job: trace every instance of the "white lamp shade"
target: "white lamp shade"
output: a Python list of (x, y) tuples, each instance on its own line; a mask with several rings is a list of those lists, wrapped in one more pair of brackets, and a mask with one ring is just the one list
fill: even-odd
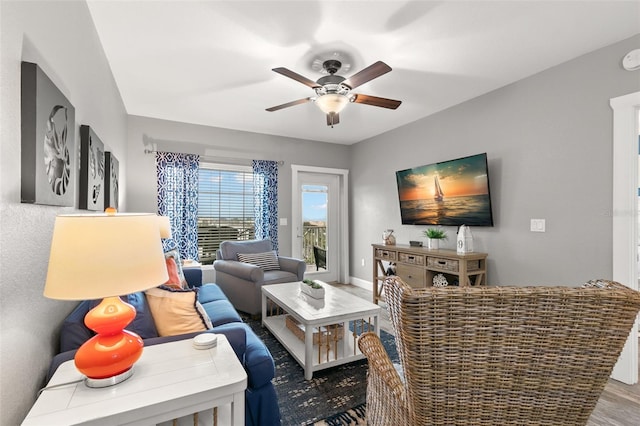
[(168, 277), (160, 236), (160, 229), (157, 216), (153, 214), (119, 214), (113, 215), (99, 214), (97, 215), (60, 215), (56, 217), (44, 294), (48, 298), (67, 300), (82, 300), (124, 295), (154, 287), (166, 282)]
[(336, 113), (340, 113), (346, 106), (349, 102), (349, 99), (344, 95), (334, 93), (330, 93), (321, 96), (317, 98), (315, 102), (318, 107), (326, 114)]
[(160, 225), (160, 236), (163, 240), (164, 239), (172, 238), (172, 234), (171, 227), (170, 218), (166, 216), (158, 216), (158, 218)]

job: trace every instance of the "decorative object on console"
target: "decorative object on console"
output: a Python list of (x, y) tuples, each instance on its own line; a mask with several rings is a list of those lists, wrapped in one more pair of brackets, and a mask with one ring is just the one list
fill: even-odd
[(96, 211), (104, 211), (104, 189), (105, 171), (104, 144), (97, 136), (91, 127), (83, 124), (80, 128), (81, 143), (80, 170), (80, 183), (79, 208)]
[(418, 241), (410, 240), (409, 243), (411, 247), (422, 247), (423, 245), (422, 241)]
[(125, 295), (157, 286), (167, 280), (168, 276), (160, 240), (160, 233), (157, 216), (152, 214), (109, 214), (76, 215), (60, 215), (56, 218), (44, 294), (48, 298), (67, 300), (105, 299), (85, 316), (86, 325), (98, 333), (79, 348), (75, 356), (75, 364), (79, 371), (87, 376), (86, 383), (88, 387), (101, 387), (114, 385), (132, 376), (132, 367), (142, 354), (143, 342), (138, 335), (123, 329), (136, 317), (136, 309), (120, 299), (119, 295)]
[(36, 63), (22, 62), (21, 67), (22, 76), (21, 87), (21, 127), (22, 131), (21, 142), (21, 202), (61, 206), (73, 206), (75, 199), (76, 170), (75, 131), (75, 108)]
[(473, 252), (474, 248), (473, 247), (473, 238), (470, 227), (465, 225), (461, 225), (458, 231), (457, 240), (457, 253), (463, 254)]
[(436, 287), (444, 287), (448, 286), (448, 282), (444, 274), (441, 273), (437, 274), (433, 277), (433, 286)]
[(446, 233), (443, 229), (435, 228), (429, 228), (423, 232), (424, 236), (428, 238), (428, 249), (436, 250), (439, 249), (439, 241), (449, 239)]
[(310, 296), (317, 299), (322, 299), (325, 295), (325, 291), (324, 287), (317, 282), (309, 279), (304, 279), (299, 285), (301, 292)]
[(395, 245), (396, 243), (396, 239), (394, 235), (393, 234), (394, 230), (392, 229), (388, 229), (384, 231), (383, 232), (383, 244), (386, 245)]

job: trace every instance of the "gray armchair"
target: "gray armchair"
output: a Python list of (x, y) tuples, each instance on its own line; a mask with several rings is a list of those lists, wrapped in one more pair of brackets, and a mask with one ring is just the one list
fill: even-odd
[(245, 254), (255, 254), (273, 251), (271, 241), (267, 240), (223, 241), (220, 245), (214, 265), (216, 273), (216, 282), (224, 292), (236, 309), (252, 315), (261, 314), (261, 286), (271, 284), (299, 281), (303, 279), (307, 264), (302, 260), (289, 257), (277, 256), (279, 269), (273, 270), (266, 270), (254, 264), (241, 262), (238, 259), (238, 253)]

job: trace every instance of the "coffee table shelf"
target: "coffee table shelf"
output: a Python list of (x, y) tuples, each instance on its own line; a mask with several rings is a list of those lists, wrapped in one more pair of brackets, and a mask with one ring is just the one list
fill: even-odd
[[(262, 287), (262, 323), (281, 343), (285, 348), (305, 370), (305, 380), (311, 380), (313, 372), (365, 358), (357, 347), (357, 336), (349, 327), (350, 321), (366, 321), (365, 329), (379, 334), (378, 318), (381, 308), (367, 301), (325, 284), (325, 298), (319, 301), (300, 294), (298, 282), (270, 285)], [(329, 328), (342, 323), (344, 336), (340, 340), (331, 336), (322, 338), (322, 345), (313, 344), (313, 333), (322, 328)], [(286, 315), (292, 315), (305, 328), (305, 340), (301, 340), (286, 326)], [(286, 312), (272, 315), (268, 306), (268, 299)]]

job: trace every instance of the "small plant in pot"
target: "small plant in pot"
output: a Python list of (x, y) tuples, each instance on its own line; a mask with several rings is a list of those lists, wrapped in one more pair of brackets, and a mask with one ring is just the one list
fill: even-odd
[(446, 240), (448, 237), (446, 233), (443, 229), (439, 228), (429, 228), (422, 233), (428, 240), (428, 249), (439, 249), (439, 240)]
[(300, 284), (300, 288), (301, 292), (310, 296), (314, 298), (320, 299), (324, 297), (325, 290), (322, 285), (315, 281), (308, 279), (304, 279)]

